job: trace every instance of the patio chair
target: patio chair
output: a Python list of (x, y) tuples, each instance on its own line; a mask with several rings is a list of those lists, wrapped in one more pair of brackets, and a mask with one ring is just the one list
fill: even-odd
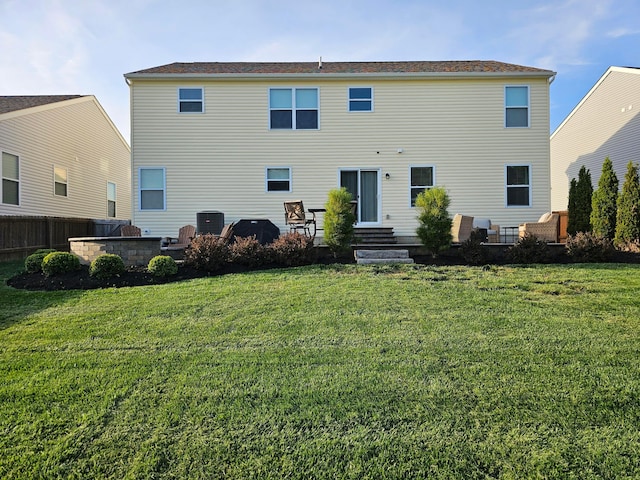
[(482, 231), (483, 229), (486, 234), (486, 241), (490, 243), (499, 243), (500, 226), (492, 224), (490, 219), (478, 218), (474, 218), (473, 223), (473, 229)]
[(540, 240), (548, 242), (558, 242), (558, 232), (559, 214), (548, 212), (543, 214), (537, 222), (527, 222), (519, 225), (519, 238), (522, 238), (528, 235), (534, 236)]
[(455, 214), (453, 219), (451, 231), (453, 243), (461, 243), (467, 240), (470, 236), (473, 229), (473, 217), (459, 214)]
[(132, 225), (123, 225), (121, 228), (121, 236), (140, 237), (141, 237), (141, 230), (139, 227)]
[(232, 221), (231, 223), (224, 225), (220, 235), (218, 237), (218, 242), (221, 244), (228, 244), (230, 241), (233, 235), (233, 230), (234, 224)]
[(185, 225), (179, 229), (178, 238), (168, 237), (167, 238), (168, 243), (167, 248), (172, 249), (184, 249), (189, 245), (196, 234), (196, 227), (192, 225)]
[[(303, 203), (300, 199), (295, 201), (284, 201), (285, 215), (285, 224), (290, 227), (290, 232), (294, 232), (302, 229), (306, 236), (311, 237), (315, 236), (316, 230), (316, 220), (314, 212), (312, 218), (308, 218), (305, 213)], [(310, 226), (313, 225), (313, 236), (311, 233)]]

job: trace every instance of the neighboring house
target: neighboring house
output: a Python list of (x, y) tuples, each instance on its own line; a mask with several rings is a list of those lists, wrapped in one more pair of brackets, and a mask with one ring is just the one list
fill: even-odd
[(567, 210), (570, 179), (577, 178), (581, 167), (585, 166), (590, 170), (594, 190), (597, 186), (605, 158), (610, 157), (621, 186), (624, 180), (628, 162), (640, 163), (640, 68), (610, 67), (587, 94), (553, 133), (550, 140), (551, 152), (551, 187), (552, 209), (557, 210)]
[(549, 84), (555, 75), (552, 71), (491, 61), (451, 61), (437, 62), (214, 63), (177, 63), (124, 74), (131, 91), (134, 223), (153, 236), (175, 235), (180, 226), (196, 222), (198, 211), (223, 211), (226, 223), (238, 220), (268, 218), (285, 232), (283, 201), (301, 199), (307, 208), (324, 207), (329, 189), (345, 185), (358, 199), (358, 226), (392, 227), (401, 241), (416, 238), (417, 214), (414, 203), (417, 193), (436, 185), (446, 187), (452, 200), (450, 212), (490, 219), (505, 226), (534, 220), (550, 209), (549, 179)]
[(93, 95), (56, 95), (52, 96), (0, 96), (0, 140), (2, 183), (0, 187), (0, 215), (75, 217), (99, 219), (131, 219), (131, 183), (130, 148)]

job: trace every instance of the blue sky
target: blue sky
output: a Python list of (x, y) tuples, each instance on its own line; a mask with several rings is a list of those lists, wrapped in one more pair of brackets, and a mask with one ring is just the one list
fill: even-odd
[(129, 140), (129, 92), (123, 77), (125, 73), (173, 62), (210, 61), (317, 61), (321, 55), (324, 61), (464, 60), (494, 60), (555, 70), (558, 74), (551, 88), (551, 132), (563, 120), (611, 65), (640, 67), (640, 2), (633, 0), (274, 0), (0, 0), (0, 95), (89, 94), (95, 95), (124, 136)]

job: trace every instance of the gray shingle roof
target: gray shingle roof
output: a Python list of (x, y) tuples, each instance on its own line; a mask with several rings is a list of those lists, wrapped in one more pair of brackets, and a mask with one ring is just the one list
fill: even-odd
[(0, 96), (0, 114), (16, 111), (39, 106), (63, 101), (83, 97), (83, 95), (42, 95), (38, 96)]
[(453, 73), (457, 74), (472, 73), (529, 73), (553, 76), (555, 72), (542, 69), (494, 61), (400, 61), (398, 62), (322, 62), (322, 68), (319, 68), (319, 62), (218, 62), (174, 63), (129, 73), (124, 76), (169, 75), (281, 75), (310, 74), (386, 74)]

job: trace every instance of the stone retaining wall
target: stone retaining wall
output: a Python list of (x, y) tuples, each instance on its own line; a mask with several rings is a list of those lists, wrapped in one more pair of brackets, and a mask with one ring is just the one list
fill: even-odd
[(146, 266), (152, 257), (160, 255), (161, 237), (83, 237), (81, 238), (69, 238), (70, 247), (70, 251), (79, 257), (82, 264), (89, 264), (100, 255), (109, 253), (118, 255), (122, 258), (126, 266)]

